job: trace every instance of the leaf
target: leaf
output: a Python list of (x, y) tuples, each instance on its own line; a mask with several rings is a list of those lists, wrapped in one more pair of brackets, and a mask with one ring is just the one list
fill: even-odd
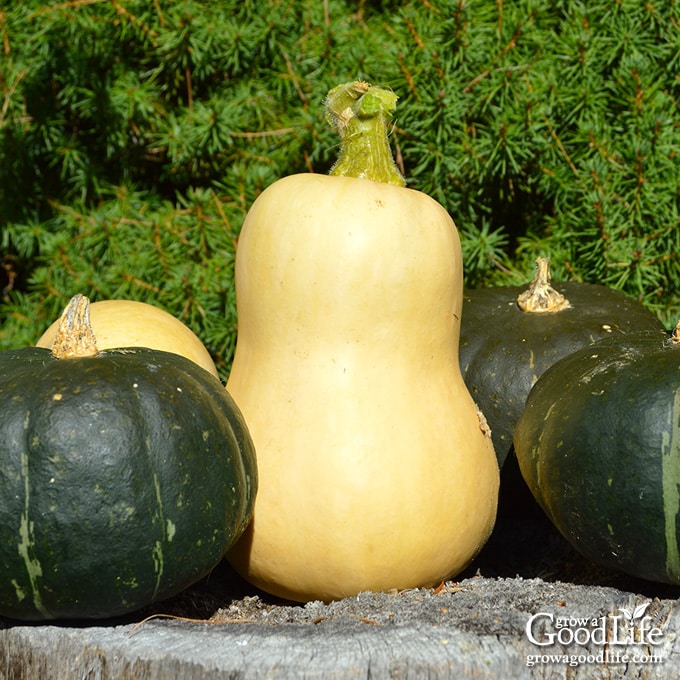
[(633, 620), (640, 618), (642, 618), (646, 610), (650, 603), (648, 602), (637, 606), (634, 610), (632, 617)]
[(624, 608), (620, 608), (619, 611), (621, 611), (626, 619), (631, 622), (633, 618), (631, 614), (628, 610)]

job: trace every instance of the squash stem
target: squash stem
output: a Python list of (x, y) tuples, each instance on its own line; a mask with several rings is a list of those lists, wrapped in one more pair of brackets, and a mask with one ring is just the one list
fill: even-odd
[(95, 336), (90, 323), (89, 314), (90, 300), (82, 294), (76, 294), (70, 301), (62, 314), (51, 350), (52, 355), (58, 359), (96, 356), (98, 352)]
[(330, 175), (362, 178), (404, 187), (405, 181), (394, 161), (388, 138), (388, 127), (398, 97), (392, 91), (370, 85), (362, 80), (337, 86), (328, 93), (325, 103), (326, 119), (341, 137), (341, 148), (338, 160), (331, 170)]
[(671, 342), (676, 345), (680, 345), (680, 319), (676, 324), (671, 333)]
[(551, 286), (551, 281), (549, 264), (550, 258), (539, 257), (536, 262), (536, 273), (528, 289), (520, 294), (517, 299), (517, 303), (521, 310), (530, 313), (548, 313), (560, 311), (571, 306), (568, 300), (560, 293)]

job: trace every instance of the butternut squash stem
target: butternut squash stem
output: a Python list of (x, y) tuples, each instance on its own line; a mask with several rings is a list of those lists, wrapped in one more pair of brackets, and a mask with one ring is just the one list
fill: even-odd
[(91, 326), (89, 315), (90, 300), (81, 293), (73, 296), (62, 314), (51, 350), (52, 355), (58, 359), (81, 357), (92, 357), (98, 354), (94, 332)]
[(362, 81), (357, 81), (337, 86), (328, 93), (325, 102), (326, 119), (341, 137), (341, 144), (339, 158), (331, 170), (330, 175), (362, 178), (404, 187), (405, 181), (394, 161), (388, 138), (389, 126), (398, 96), (389, 90), (374, 86)]
[(536, 262), (536, 273), (528, 289), (520, 294), (517, 299), (517, 303), (521, 310), (530, 313), (548, 313), (560, 311), (571, 306), (568, 300), (560, 293), (551, 286), (551, 281), (549, 264), (550, 258), (539, 257)]

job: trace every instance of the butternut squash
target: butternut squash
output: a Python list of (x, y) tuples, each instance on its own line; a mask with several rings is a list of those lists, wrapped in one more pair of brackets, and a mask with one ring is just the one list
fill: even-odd
[[(218, 372), (210, 354), (196, 334), (178, 319), (164, 310), (151, 304), (130, 300), (116, 299), (93, 302), (89, 306), (90, 321), (99, 350), (129, 347), (143, 347), (170, 352), (184, 356), (219, 378)], [(56, 319), (37, 341), (37, 347), (51, 348), (58, 331), (61, 319)]]
[(462, 256), (457, 229), (445, 209), (428, 195), (405, 188), (390, 153), (386, 127), (397, 96), (365, 83), (353, 83), (332, 89), (327, 100), (328, 116), (341, 133), (342, 151), (332, 175), (302, 174), (286, 177), (269, 186), (252, 204), (242, 228), (236, 254), (235, 275), (239, 329), (236, 351), (227, 387), (243, 413), (255, 444), (260, 478), (253, 522), (227, 557), (240, 574), (263, 590), (294, 601), (331, 600), (367, 591), (431, 586), (463, 570), (482, 547), (493, 528), (500, 476), (489, 432), (461, 377), (457, 353), (463, 290)]

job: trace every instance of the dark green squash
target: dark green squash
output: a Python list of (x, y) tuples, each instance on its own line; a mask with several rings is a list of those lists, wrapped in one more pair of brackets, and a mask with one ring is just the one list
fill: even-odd
[(641, 330), (662, 330), (663, 326), (654, 314), (624, 294), (600, 285), (570, 282), (550, 285), (549, 258), (538, 258), (535, 278), (528, 288), (509, 286), (466, 290), (464, 295), (459, 352), (462, 373), (468, 389), (487, 419), (499, 463), (502, 467), (512, 446), (513, 429), (523, 409), (529, 391), (540, 375), (557, 360), (604, 337)]
[(30, 347), (0, 353), (0, 615), (24, 620), (109, 617), (126, 613), (175, 594), (203, 577), (218, 563), (249, 522), (257, 486), (257, 473), (252, 442), (239, 410), (218, 379), (193, 362), (176, 354), (141, 347), (97, 352), (87, 331), (87, 299), (76, 295), (64, 317), (62, 341), (53, 350)]
[(522, 474), (540, 506), (574, 548), (599, 565), (652, 581), (680, 585), (680, 323), (671, 338), (661, 330), (609, 337), (564, 358), (545, 371), (531, 391), (515, 431), (514, 446)]

